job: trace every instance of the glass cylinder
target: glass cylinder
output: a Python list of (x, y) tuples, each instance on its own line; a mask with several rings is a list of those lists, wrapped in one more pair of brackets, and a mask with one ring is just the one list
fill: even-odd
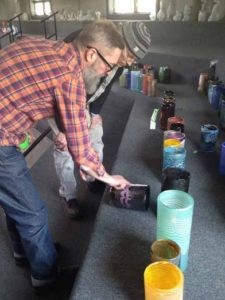
[(157, 79), (153, 79), (152, 82), (152, 91), (151, 95), (152, 97), (156, 97), (157, 91), (156, 93), (157, 89)]
[(221, 84), (217, 83), (219, 84), (213, 84), (211, 87), (212, 91), (211, 89), (211, 107), (216, 110), (219, 109), (220, 97), (223, 89)]
[(215, 151), (216, 141), (217, 141), (218, 133), (219, 131), (217, 126), (212, 124), (206, 124), (201, 126), (201, 150), (204, 152), (211, 152)]
[(177, 139), (166, 139), (165, 141), (164, 139), (164, 143), (163, 146), (166, 147), (182, 147), (182, 146), (181, 142)]
[(140, 71), (140, 73), (138, 77), (138, 90), (137, 90), (140, 94), (142, 91), (142, 85), (143, 75)]
[(128, 69), (124, 69), (123, 72), (119, 78), (119, 83), (120, 87), (125, 87), (126, 75), (128, 73)]
[(166, 130), (164, 133), (164, 147), (165, 147), (169, 146), (170, 142), (171, 141), (176, 140), (180, 142), (180, 146), (183, 147), (184, 147), (185, 143), (185, 133), (179, 132), (180, 131), (170, 130)]
[(158, 78), (160, 83), (170, 83), (171, 79), (171, 69), (167, 66), (161, 66), (159, 69)]
[(143, 74), (142, 83), (142, 93), (145, 95), (147, 95), (148, 91), (148, 75), (147, 74)]
[(180, 260), (180, 248), (178, 244), (171, 240), (163, 239), (159, 239), (161, 240), (156, 240), (151, 246), (150, 256), (151, 260), (152, 263), (158, 261), (167, 261), (176, 265), (179, 266)]
[(170, 239), (176, 242), (180, 246), (181, 250), (180, 268), (183, 272), (187, 268), (189, 247), (190, 241), (192, 221), (194, 202), (193, 198), (189, 194), (182, 191), (176, 190), (168, 190), (160, 193), (157, 199), (157, 239)]
[(160, 83), (164, 83), (164, 68), (162, 65), (159, 69), (158, 75), (158, 79)]
[(165, 97), (170, 97), (174, 98), (175, 93), (171, 90), (165, 90), (164, 93)]
[(165, 68), (164, 66), (164, 83), (169, 84), (171, 81), (171, 69), (170, 68), (166, 66)]
[(130, 72), (131, 74), (130, 89), (133, 91), (138, 91), (138, 79), (140, 75), (140, 71), (134, 70), (133, 70)]
[(145, 270), (144, 273), (145, 300), (183, 300), (184, 278), (182, 271), (178, 267), (171, 263), (164, 261), (160, 261), (149, 265)]
[(180, 131), (171, 130), (168, 130), (164, 131), (164, 136), (163, 134), (164, 140), (171, 139), (178, 139), (183, 145), (184, 147), (185, 141), (185, 133), (179, 132)]
[(222, 94), (220, 99), (219, 114), (219, 123), (222, 129), (225, 130), (225, 88)]
[(176, 116), (168, 118), (167, 125), (167, 130), (171, 130), (184, 132), (184, 120), (183, 118), (178, 116)]
[(181, 190), (185, 192), (188, 192), (190, 180), (190, 173), (186, 170), (178, 168), (168, 168), (164, 170), (162, 176), (162, 182), (161, 191), (168, 190)]
[(154, 78), (152, 74), (147, 74), (147, 95), (150, 96), (152, 95), (152, 82)]
[(211, 104), (212, 100), (212, 96), (213, 86), (213, 82), (211, 81), (209, 81), (208, 86), (208, 93), (207, 91), (209, 103)]
[(184, 147), (164, 147), (163, 154), (163, 170), (165, 170), (167, 168), (176, 168), (185, 169), (185, 165), (186, 151)]
[(198, 87), (198, 92), (202, 93), (205, 92), (206, 82), (208, 79), (208, 73), (200, 73)]
[(128, 71), (125, 75), (125, 88), (130, 89), (131, 83), (131, 73), (129, 69)]
[(173, 117), (175, 113), (175, 99), (171, 97), (167, 97), (169, 98), (163, 98), (163, 102), (161, 107), (160, 120), (160, 126), (162, 130), (166, 130), (167, 128), (167, 124), (168, 118)]
[(221, 147), (220, 156), (219, 171), (220, 175), (225, 176), (225, 142), (223, 143), (222, 143)]

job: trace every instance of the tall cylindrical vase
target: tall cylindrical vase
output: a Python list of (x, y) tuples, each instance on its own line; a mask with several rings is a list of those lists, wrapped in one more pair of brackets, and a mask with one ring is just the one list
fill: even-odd
[(183, 300), (184, 278), (182, 271), (178, 267), (173, 264), (169, 262), (163, 261), (159, 261), (161, 262), (156, 262), (151, 264), (145, 269), (144, 276), (145, 300)]
[(167, 130), (172, 130), (184, 132), (184, 120), (183, 118), (178, 116), (176, 116), (168, 118), (167, 123)]
[(225, 176), (225, 141), (223, 144), (222, 142), (220, 156), (219, 171), (220, 175)]
[(219, 108), (219, 123), (222, 129), (225, 130), (225, 87), (224, 90), (221, 96)]
[(207, 91), (209, 103), (211, 104), (212, 103), (212, 99), (213, 85), (212, 81), (211, 80), (208, 84), (208, 91)]
[(198, 87), (198, 92), (203, 93), (205, 90), (206, 81), (208, 80), (208, 73), (200, 73)]
[(163, 130), (167, 130), (167, 124), (168, 118), (174, 116), (175, 112), (175, 99), (173, 98), (164, 97), (163, 100), (160, 113), (160, 128)]
[(190, 180), (190, 173), (186, 170), (178, 168), (166, 168), (163, 172), (162, 184), (161, 191), (168, 190), (181, 190), (185, 192), (188, 192)]
[(217, 126), (213, 124), (205, 124), (201, 126), (201, 150), (204, 152), (211, 152), (215, 151), (215, 148), (219, 130)]
[(168, 168), (176, 168), (185, 169), (185, 163), (186, 153), (186, 149), (182, 147), (164, 147), (163, 152), (163, 170), (164, 170)]
[(168, 147), (170, 145), (170, 141), (173, 142), (171, 141), (178, 140), (180, 142), (180, 146), (183, 147), (184, 147), (185, 143), (185, 133), (179, 131), (171, 130), (167, 130), (165, 131), (164, 132), (164, 147)]
[(212, 85), (212, 89), (211, 102), (211, 107), (216, 110), (220, 108), (219, 107), (220, 99), (223, 88), (222, 84), (214, 84), (216, 85)]
[(187, 193), (182, 191), (176, 190), (168, 190), (160, 193), (157, 200), (157, 239), (169, 239), (174, 241), (180, 246), (181, 250), (180, 268), (183, 272), (187, 268), (189, 247), (190, 241), (192, 221), (194, 202), (193, 198)]

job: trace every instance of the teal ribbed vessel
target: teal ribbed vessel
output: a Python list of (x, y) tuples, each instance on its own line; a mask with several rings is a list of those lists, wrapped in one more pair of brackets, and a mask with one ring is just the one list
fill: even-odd
[(167, 190), (160, 193), (157, 200), (157, 239), (169, 239), (175, 242), (180, 246), (181, 250), (181, 254), (180, 267), (183, 272), (187, 268), (188, 260), (188, 254), (190, 241), (192, 221), (194, 201), (191, 195), (185, 192), (178, 190)]

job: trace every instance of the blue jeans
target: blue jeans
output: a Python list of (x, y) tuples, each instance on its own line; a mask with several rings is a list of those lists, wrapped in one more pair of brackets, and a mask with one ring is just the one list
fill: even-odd
[(13, 246), (15, 251), (21, 248), (19, 238), (21, 239), (22, 245), (31, 268), (32, 276), (37, 279), (46, 279), (53, 276), (56, 269), (57, 253), (52, 239), (49, 233), (47, 211), (43, 201), (39, 193), (33, 184), (31, 176), (23, 155), (16, 147), (12, 146), (1, 147), (0, 148), (0, 204), (4, 210), (6, 215), (10, 220), (10, 235), (13, 240)]

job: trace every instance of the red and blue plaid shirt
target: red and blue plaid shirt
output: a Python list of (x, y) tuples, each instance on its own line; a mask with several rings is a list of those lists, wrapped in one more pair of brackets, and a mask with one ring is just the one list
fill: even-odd
[(24, 137), (24, 134), (39, 120), (54, 116), (57, 110), (65, 132), (69, 149), (73, 158), (78, 165), (83, 165), (90, 168), (99, 175), (103, 175), (105, 171), (102, 165), (99, 161), (98, 156), (90, 144), (85, 112), (86, 104), (86, 95), (82, 73), (79, 52), (74, 48), (72, 44), (67, 44), (61, 41), (57, 41), (27, 38), (23, 39), (12, 44), (0, 51), (0, 146), (4, 146), (13, 145), (18, 146)]

